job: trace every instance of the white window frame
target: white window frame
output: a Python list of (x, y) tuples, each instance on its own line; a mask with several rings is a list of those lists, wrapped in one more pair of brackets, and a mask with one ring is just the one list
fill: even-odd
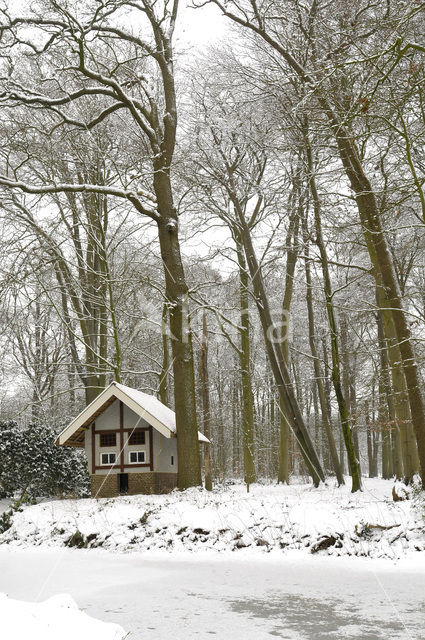
[[(101, 452), (100, 453), (100, 466), (108, 466), (115, 465), (117, 461), (117, 456), (116, 452), (107, 452), (103, 451)], [(108, 462), (104, 462), (102, 461), (102, 457), (103, 455), (107, 455), (108, 457)], [(115, 460), (112, 462), (110, 461), (109, 456), (110, 456), (113, 455), (115, 456)]]
[[(129, 451), (128, 456), (128, 463), (132, 465), (142, 464), (146, 463), (146, 452), (141, 450), (132, 450), (134, 451)], [(139, 454), (143, 454), (143, 460), (141, 461), (137, 459), (135, 462), (131, 461), (131, 455), (136, 453), (138, 459)]]

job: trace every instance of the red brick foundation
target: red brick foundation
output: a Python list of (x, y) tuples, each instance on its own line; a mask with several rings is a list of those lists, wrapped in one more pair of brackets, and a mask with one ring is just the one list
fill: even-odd
[(109, 497), (113, 497), (118, 495), (118, 479), (117, 474), (103, 475), (91, 475), (91, 497), (97, 497), (102, 498)]
[[(146, 472), (144, 473), (128, 473), (128, 495), (147, 494), (163, 494), (171, 492), (177, 485), (177, 473)], [(100, 498), (111, 497), (119, 496), (119, 477), (117, 473), (106, 475), (91, 475), (91, 496)]]

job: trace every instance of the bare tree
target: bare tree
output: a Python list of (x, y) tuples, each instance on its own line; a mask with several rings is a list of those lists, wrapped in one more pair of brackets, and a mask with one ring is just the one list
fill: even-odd
[[(177, 112), (172, 43), (179, 1), (158, 3), (144, 0), (139, 4), (131, 2), (85, 3), (82, 11), (48, 0), (40, 10), (34, 9), (25, 16), (10, 15), (6, 9), (2, 13), (3, 23), (1, 27), (3, 60), (2, 97), (3, 106), (12, 109), (18, 105), (31, 112), (36, 124), (39, 110), (49, 114), (51, 122), (50, 134), (58, 127), (66, 129), (77, 127), (88, 132), (111, 117), (119, 129), (121, 118), (128, 122), (134, 138), (141, 141), (140, 147), (145, 149), (144, 175), (130, 176), (124, 172), (114, 184), (82, 183), (42, 183), (35, 179), (27, 181), (24, 161), (5, 166), (0, 182), (5, 187), (30, 194), (49, 195), (60, 193), (97, 194), (129, 202), (139, 214), (156, 222), (164, 271), (172, 337), (171, 343), (179, 460), (178, 484), (181, 489), (201, 482), (194, 385), (194, 364), (186, 312), (187, 288), (180, 250), (177, 213), (174, 205), (171, 169), (176, 141)], [(23, 77), (16, 64), (18, 59), (27, 63), (32, 71)], [(86, 104), (95, 104), (96, 114), (92, 116)], [(134, 165), (140, 168), (140, 159), (136, 158)]]
[[(339, 0), (338, 6), (319, 0), (304, 3), (296, 1), (287, 6), (286, 19), (274, 19), (281, 8), (274, 3), (265, 4), (254, 0), (250, 2), (211, 0), (224, 15), (254, 36), (292, 73), (296, 75), (314, 100), (314, 106), (320, 111), (336, 144), (340, 160), (354, 196), (375, 276), (378, 283), (384, 287), (393, 318), (400, 349), (421, 466), (421, 477), (425, 483), (425, 407), (417, 364), (410, 333), (409, 325), (403, 305), (393, 260), (382, 224), (376, 193), (368, 174), (368, 167), (350, 123), (354, 114), (367, 112), (370, 98), (361, 94), (355, 100), (346, 74), (336, 72), (344, 67), (345, 72), (357, 57), (359, 64), (366, 60), (379, 58), (381, 71), (375, 78), (378, 87), (411, 48), (422, 50), (425, 48), (413, 43), (402, 45), (402, 38), (393, 36), (392, 25), (397, 24), (403, 29), (421, 9), (417, 7), (405, 7), (395, 2), (383, 3), (379, 10), (366, 0), (354, 5), (346, 0)], [(392, 39), (389, 44), (385, 41), (389, 35)]]

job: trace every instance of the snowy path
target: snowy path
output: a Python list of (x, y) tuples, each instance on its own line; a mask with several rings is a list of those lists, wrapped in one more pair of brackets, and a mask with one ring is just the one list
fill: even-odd
[(183, 640), (208, 638), (212, 636), (225, 640), (259, 640), (277, 637), (298, 640), (327, 640), (334, 638), (425, 640), (425, 558), (422, 553), (394, 564), (383, 560), (307, 556), (294, 553), (283, 556), (272, 553), (260, 559), (243, 555), (222, 557), (157, 555), (152, 557), (147, 554), (116, 554), (100, 550), (38, 549), (17, 550), (3, 547), (0, 551), (0, 590), (15, 598), (31, 600), (43, 599), (58, 593), (70, 593), (81, 607), (91, 616), (120, 624), (130, 632), (128, 640), (141, 640), (145, 638)]

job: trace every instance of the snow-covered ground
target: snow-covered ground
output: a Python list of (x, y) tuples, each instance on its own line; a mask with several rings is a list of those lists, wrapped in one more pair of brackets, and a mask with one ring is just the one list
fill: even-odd
[(294, 549), (339, 556), (344, 555), (397, 558), (411, 551), (423, 551), (425, 547), (425, 506), (416, 500), (394, 502), (392, 496), (393, 481), (366, 478), (364, 490), (351, 495), (349, 481), (345, 487), (337, 488), (331, 484), (315, 489), (306, 484), (278, 485), (253, 485), (249, 494), (241, 483), (208, 492), (198, 489), (162, 496), (137, 496), (108, 499), (54, 500), (27, 507), (13, 517), (13, 524), (0, 538), (0, 542), (16, 547), (39, 545), (52, 547), (71, 546), (124, 551), (207, 551), (246, 554), (283, 553)]
[(0, 607), (1, 637), (8, 640), (59, 640), (74, 640), (78, 638), (82, 640), (123, 640), (126, 634), (120, 626), (114, 623), (105, 623), (90, 617), (85, 613), (79, 610), (74, 600), (69, 595), (56, 595), (40, 603), (26, 602), (11, 599), (4, 594), (0, 594)]
[[(219, 488), (210, 493), (198, 489), (162, 496), (138, 496), (96, 500), (52, 500), (29, 506), (14, 515), (11, 527), (0, 536), (0, 593), (0, 620), (18, 620), (24, 630), (18, 634), (16, 623), (5, 637), (3, 621), (0, 627), (0, 637), (9, 640), (38, 640), (37, 627), (52, 625), (39, 639), (68, 638), (83, 640), (144, 640), (147, 636), (159, 640), (190, 640), (214, 636), (226, 640), (259, 640), (277, 637), (289, 640), (325, 640), (347, 638), (367, 640), (425, 640), (425, 507), (423, 497), (395, 503), (392, 498), (392, 481), (366, 480), (363, 493), (350, 494), (349, 485), (338, 489), (330, 484), (317, 490), (308, 485), (253, 485), (249, 494), (241, 483)], [(24, 631), (29, 619), (34, 621), (32, 634)]]
[[(368, 558), (339, 558), (305, 554), (294, 551), (260, 556), (233, 554), (229, 556), (208, 553), (188, 554), (141, 553), (119, 554), (99, 549), (91, 550), (31, 548), (19, 549), (4, 545), (0, 549), (0, 589), (16, 599), (42, 600), (59, 593), (69, 593), (86, 613), (98, 619), (119, 624), (129, 633), (127, 640), (203, 640), (212, 637), (222, 640), (271, 640), (277, 638), (292, 640), (340, 640), (344, 638), (367, 640), (425, 640), (425, 557), (420, 552), (395, 562)], [(33, 636), (14, 638), (4, 636), (0, 622), (0, 637), (5, 640), (32, 640)], [(92, 635), (76, 635), (77, 640), (93, 640)], [(56, 640), (64, 640), (59, 633)]]

